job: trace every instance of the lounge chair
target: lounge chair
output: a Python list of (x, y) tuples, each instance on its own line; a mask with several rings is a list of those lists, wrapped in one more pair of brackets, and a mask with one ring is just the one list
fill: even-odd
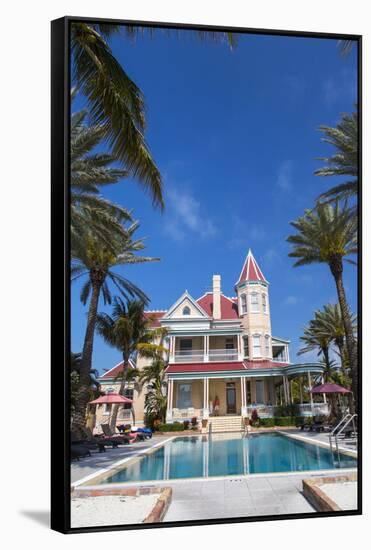
[(119, 444), (119, 442), (118, 441), (103, 434), (95, 436), (94, 436), (92, 431), (90, 428), (86, 427), (82, 429), (83, 433), (86, 435), (87, 441), (93, 444), (103, 445), (104, 446), (109, 445), (113, 447), (111, 448), (117, 448)]
[(103, 430), (104, 435), (116, 441), (121, 442), (121, 444), (127, 444), (132, 443), (137, 440), (137, 437), (134, 437), (131, 433), (123, 435), (119, 434), (114, 434), (108, 424), (101, 424), (102, 432)]
[(79, 460), (79, 459), (87, 456), (91, 456), (90, 450), (84, 445), (79, 445), (75, 443), (72, 443), (70, 448), (71, 454), (71, 460), (74, 459)]
[(94, 450), (98, 449), (100, 453), (101, 452), (105, 452), (105, 446), (104, 442), (92, 441), (91, 441), (87, 439), (81, 439), (75, 432), (71, 431), (71, 445), (79, 446), (89, 450)]
[(149, 428), (133, 427), (129, 424), (125, 425), (118, 425), (116, 426), (120, 433), (129, 434), (138, 434), (138, 438), (141, 440), (150, 439), (152, 436), (152, 432)]

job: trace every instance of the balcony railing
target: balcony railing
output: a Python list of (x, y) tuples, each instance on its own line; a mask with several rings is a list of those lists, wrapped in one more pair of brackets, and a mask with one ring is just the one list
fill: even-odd
[(174, 356), (174, 361), (187, 363), (188, 362), (225, 361), (237, 361), (239, 358), (237, 349), (209, 349), (209, 353), (207, 354), (202, 350), (176, 350)]

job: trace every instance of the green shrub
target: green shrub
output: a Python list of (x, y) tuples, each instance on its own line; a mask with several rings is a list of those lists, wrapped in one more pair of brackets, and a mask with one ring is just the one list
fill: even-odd
[(296, 425), (296, 419), (295, 417), (287, 416), (282, 416), (280, 417), (274, 417), (274, 422), (276, 426), (291, 426)]
[(189, 420), (185, 420), (183, 421), (184, 429), (186, 430), (188, 429), (190, 425), (190, 421)]
[(158, 428), (160, 432), (167, 432), (180, 431), (184, 431), (184, 424), (179, 422), (175, 422), (173, 423), (169, 423), (161, 424)]
[(296, 404), (291, 404), (287, 405), (283, 405), (274, 407), (274, 416), (277, 417), (295, 417), (299, 415), (300, 410), (298, 405)]
[(273, 418), (260, 418), (259, 424), (263, 427), (273, 427), (275, 424), (275, 419)]

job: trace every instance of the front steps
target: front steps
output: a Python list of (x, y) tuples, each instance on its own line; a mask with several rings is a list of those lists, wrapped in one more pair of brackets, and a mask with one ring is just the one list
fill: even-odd
[(215, 416), (209, 417), (206, 431), (211, 433), (230, 432), (239, 432), (243, 430), (243, 423), (242, 416), (230, 415), (232, 416)]

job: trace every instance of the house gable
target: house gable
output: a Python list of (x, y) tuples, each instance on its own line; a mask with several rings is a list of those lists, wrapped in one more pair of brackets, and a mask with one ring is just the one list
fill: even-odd
[(209, 320), (210, 318), (204, 310), (192, 297), (186, 290), (181, 297), (175, 302), (165, 314), (162, 319), (162, 321), (173, 320), (183, 320), (187, 321), (189, 319), (193, 320), (196, 319), (205, 320)]

